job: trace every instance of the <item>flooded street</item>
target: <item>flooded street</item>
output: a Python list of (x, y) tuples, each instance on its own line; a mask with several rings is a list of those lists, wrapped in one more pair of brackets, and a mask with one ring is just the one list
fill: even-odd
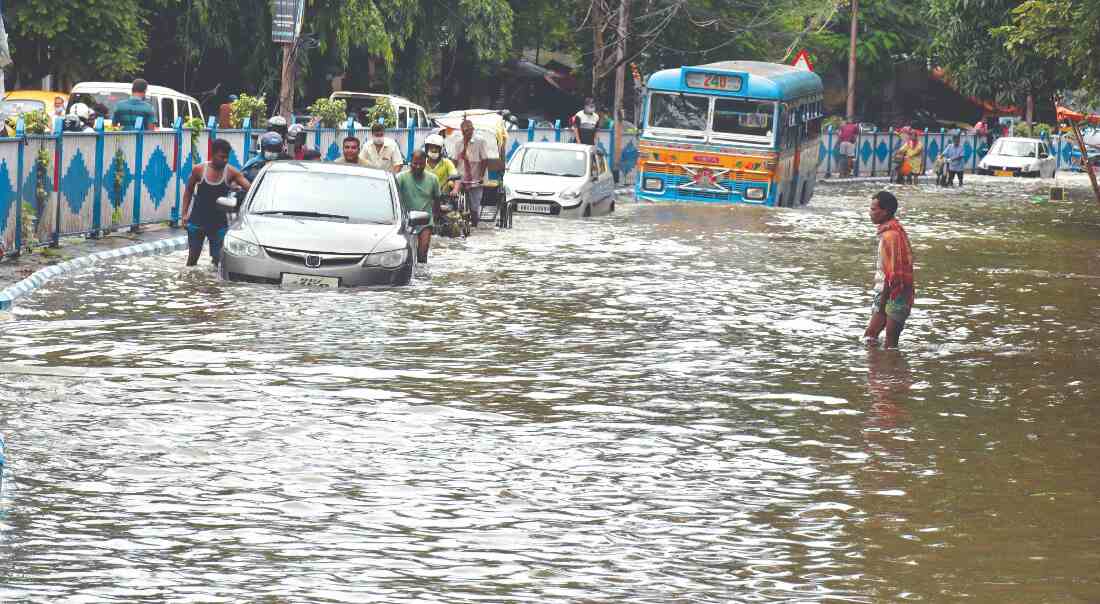
[(1094, 602), (1100, 599), (1100, 329), (1100, 211), (1088, 201), (1035, 206), (1029, 199), (1047, 184), (973, 179), (965, 192), (895, 187), (916, 256), (917, 302), (898, 351), (869, 350), (861, 341), (871, 302), (875, 233), (865, 210), (879, 183), (820, 186), (810, 207), (800, 210), (620, 203), (614, 216), (581, 221), (519, 216), (512, 231), (483, 230), (467, 241), (436, 241), (431, 263), (409, 289), (318, 292), (219, 282), (209, 270), (183, 271), (184, 253), (103, 265), (50, 284), (16, 306), (15, 319), (0, 326), (0, 430), (8, 442), (8, 467), (0, 500), (0, 601), (71, 602), (552, 602)]

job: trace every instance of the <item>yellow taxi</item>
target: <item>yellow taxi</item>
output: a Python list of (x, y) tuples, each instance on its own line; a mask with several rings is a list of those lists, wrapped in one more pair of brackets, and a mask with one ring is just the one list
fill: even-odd
[(16, 90), (8, 93), (0, 104), (0, 115), (5, 117), (37, 110), (44, 110), (48, 113), (54, 114), (56, 99), (61, 98), (61, 113), (68, 104), (68, 94), (61, 92), (34, 90)]

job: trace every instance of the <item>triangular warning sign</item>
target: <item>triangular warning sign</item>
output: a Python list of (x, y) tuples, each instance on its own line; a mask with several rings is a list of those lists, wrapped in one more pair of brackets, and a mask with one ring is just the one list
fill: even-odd
[(810, 59), (807, 51), (803, 48), (797, 55), (792, 64), (793, 67), (812, 72), (814, 71), (813, 65)]

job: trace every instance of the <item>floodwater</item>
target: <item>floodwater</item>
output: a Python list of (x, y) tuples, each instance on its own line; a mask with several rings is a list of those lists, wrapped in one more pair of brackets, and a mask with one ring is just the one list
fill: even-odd
[(879, 183), (821, 186), (810, 208), (797, 210), (621, 204), (612, 217), (573, 221), (520, 216), (509, 233), (484, 229), (467, 242), (443, 241), (413, 287), (392, 290), (313, 292), (219, 283), (208, 270), (182, 271), (183, 253), (110, 264), (50, 284), (17, 307), (14, 320), (0, 325), (0, 430), (8, 440), (9, 465), (0, 502), (0, 601), (67, 602), (996, 602), (1095, 602), (1100, 600), (1100, 309), (1100, 210), (1088, 200), (1036, 206), (1030, 197), (1047, 185), (976, 179), (965, 192), (907, 188), (898, 193), (917, 258), (918, 302), (899, 351), (870, 350), (860, 339), (869, 311), (874, 235), (865, 210)]

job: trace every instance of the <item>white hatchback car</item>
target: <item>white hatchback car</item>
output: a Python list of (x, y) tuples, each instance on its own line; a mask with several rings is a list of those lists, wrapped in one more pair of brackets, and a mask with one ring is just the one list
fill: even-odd
[(1038, 138), (1004, 137), (996, 140), (987, 154), (978, 164), (978, 173), (984, 175), (1053, 178), (1056, 170), (1056, 159), (1050, 152), (1046, 143)]
[(581, 144), (542, 142), (525, 144), (517, 150), (508, 163), (504, 176), (504, 189), (507, 200), (511, 202), (516, 213), (552, 215), (587, 216), (607, 214), (615, 210), (615, 185), (605, 158), (595, 147)]

